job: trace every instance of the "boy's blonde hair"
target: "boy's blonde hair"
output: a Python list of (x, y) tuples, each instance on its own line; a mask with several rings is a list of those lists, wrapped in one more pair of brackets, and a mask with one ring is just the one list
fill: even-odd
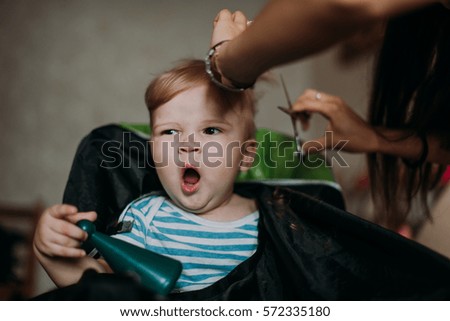
[(203, 60), (190, 59), (192, 60), (185, 60), (172, 69), (157, 76), (148, 86), (145, 95), (145, 101), (150, 114), (150, 121), (151, 123), (152, 112), (162, 105), (166, 103), (182, 92), (191, 88), (202, 85), (206, 85), (208, 98), (216, 102), (223, 109), (235, 108), (241, 114), (244, 121), (243, 125), (247, 127), (248, 139), (253, 138), (255, 133), (256, 127), (254, 121), (254, 117), (256, 106), (253, 90), (247, 90), (239, 93), (224, 90), (213, 84), (205, 70), (205, 65)]

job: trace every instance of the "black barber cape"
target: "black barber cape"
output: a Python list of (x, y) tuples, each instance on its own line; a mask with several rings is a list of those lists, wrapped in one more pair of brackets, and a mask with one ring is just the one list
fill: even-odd
[[(256, 183), (236, 184), (236, 192), (244, 196), (256, 198), (260, 212), (258, 247), (256, 253), (238, 266), (227, 276), (205, 289), (159, 297), (147, 292), (138, 284), (124, 281), (125, 276), (87, 273), (77, 284), (40, 295), (37, 300), (194, 300), (450, 300), (450, 260), (416, 243), (336, 207), (290, 188), (268, 186)], [(94, 130), (82, 141), (78, 149), (65, 191), (64, 202), (78, 206), (80, 211), (95, 210), (99, 213), (97, 229), (112, 234), (114, 224), (123, 208), (131, 201), (140, 195), (162, 189), (151, 163), (147, 164), (148, 152), (144, 158), (138, 152), (138, 148), (130, 149), (130, 140), (122, 151), (122, 163), (130, 166), (114, 166), (113, 158), (101, 149), (105, 142), (118, 141), (123, 142), (123, 131), (119, 126), (111, 125)], [(132, 143), (140, 139), (133, 136)], [(101, 161), (109, 161), (100, 166)]]

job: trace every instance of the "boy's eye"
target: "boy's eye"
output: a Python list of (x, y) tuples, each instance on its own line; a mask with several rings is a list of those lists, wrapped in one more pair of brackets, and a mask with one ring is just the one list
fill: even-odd
[(160, 133), (163, 135), (175, 135), (179, 132), (177, 130), (171, 129), (166, 129), (168, 130), (164, 130)]
[(220, 129), (213, 127), (207, 127), (209, 128), (204, 129), (204, 133), (208, 135), (214, 135), (220, 133), (221, 131)]

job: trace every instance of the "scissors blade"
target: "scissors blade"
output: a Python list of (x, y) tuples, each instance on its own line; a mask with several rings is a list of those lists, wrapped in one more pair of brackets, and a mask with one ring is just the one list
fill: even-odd
[(282, 85), (284, 92), (288, 105), (289, 109), (293, 110), (292, 109), (292, 103), (289, 96), (286, 85), (284, 81), (284, 79), (282, 75), (280, 73), (280, 77)]
[(297, 125), (297, 120), (296, 116), (293, 112), (292, 107), (292, 103), (289, 96), (286, 85), (284, 81), (283, 77), (280, 73), (280, 77), (285, 96), (288, 104), (289, 110), (289, 112), (283, 109), (283, 107), (277, 107), (280, 109), (285, 112), (289, 114), (291, 118), (291, 121), (294, 133), (295, 143), (296, 147), (296, 151), (300, 159), (302, 158), (303, 154), (303, 152), (301, 146), (301, 141), (300, 136), (298, 132)]

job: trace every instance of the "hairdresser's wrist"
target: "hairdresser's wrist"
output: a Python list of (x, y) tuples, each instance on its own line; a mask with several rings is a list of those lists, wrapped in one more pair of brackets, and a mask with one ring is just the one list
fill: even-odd
[[(376, 151), (380, 153), (399, 157), (413, 163), (417, 161), (424, 162), (427, 155), (424, 155), (424, 140), (427, 137), (423, 135), (413, 134), (409, 131), (383, 128), (377, 128), (378, 136)], [(427, 145), (425, 149), (428, 149)]]
[(225, 41), (216, 49), (216, 53), (214, 59), (215, 66), (217, 71), (222, 77), (222, 82), (225, 84), (231, 85), (238, 88), (252, 88), (257, 79), (246, 79), (242, 77), (239, 73), (239, 66), (235, 66), (237, 65), (229, 62), (234, 60), (229, 59), (231, 51), (230, 50), (230, 41)]

